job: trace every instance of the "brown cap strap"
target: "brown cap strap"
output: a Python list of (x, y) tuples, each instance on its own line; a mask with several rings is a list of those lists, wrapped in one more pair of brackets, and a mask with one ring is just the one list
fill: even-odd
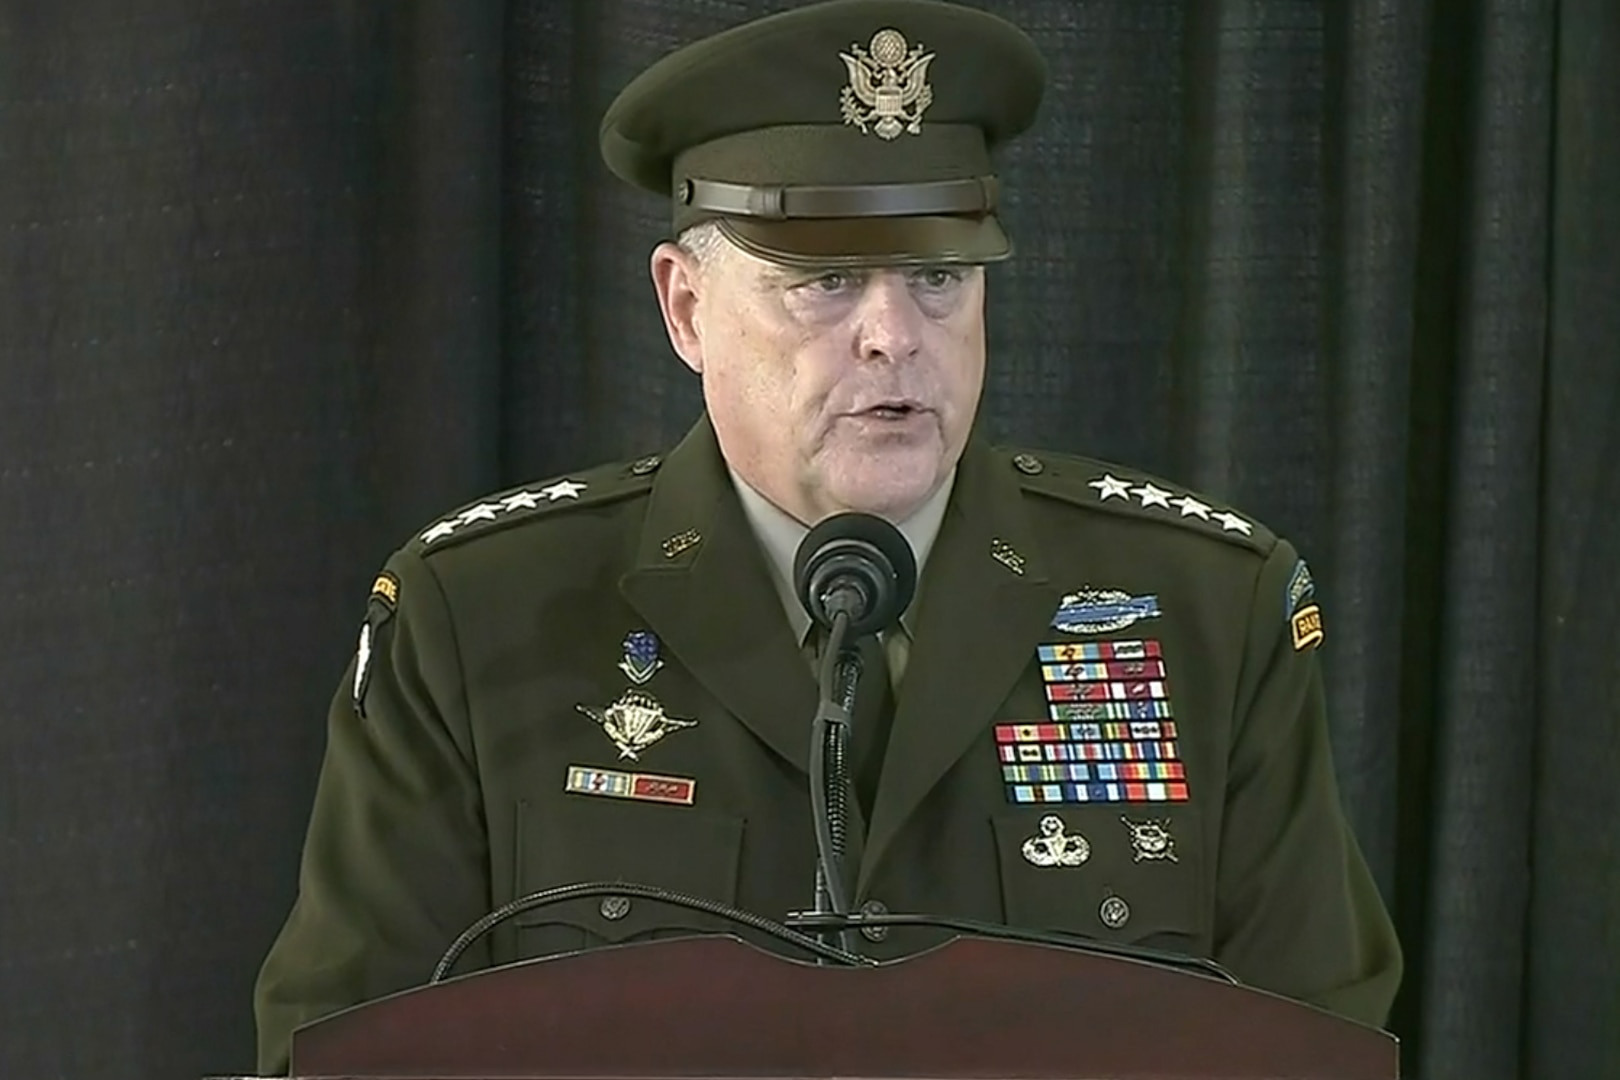
[(746, 185), (713, 180), (686, 179), (677, 194), (690, 207), (730, 216), (771, 219), (892, 217), (986, 214), (995, 208), (999, 184), (993, 175), (972, 178), (918, 183), (826, 186)]

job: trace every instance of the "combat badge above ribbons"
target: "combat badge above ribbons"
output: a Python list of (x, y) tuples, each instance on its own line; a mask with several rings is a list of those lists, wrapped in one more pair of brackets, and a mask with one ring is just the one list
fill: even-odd
[(1293, 646), (1297, 652), (1319, 645), (1324, 639), (1324, 630), (1320, 607), (1313, 601), (1315, 592), (1314, 583), (1306, 562), (1300, 559), (1287, 585), (1285, 601), (1291, 632)]
[(1157, 597), (1153, 595), (1134, 597), (1120, 590), (1097, 590), (1089, 587), (1064, 596), (1053, 619), (1052, 627), (1062, 632), (1079, 635), (1113, 633), (1126, 629), (1144, 619), (1157, 618), (1161, 615)]
[(696, 720), (676, 718), (665, 713), (662, 705), (650, 695), (640, 690), (630, 689), (624, 692), (617, 701), (605, 708), (581, 704), (575, 706), (580, 712), (599, 724), (618, 749), (622, 758), (638, 760), (641, 753), (675, 730), (696, 726)]
[(1048, 705), (1047, 721), (996, 724), (993, 732), (1007, 798), (1015, 804), (1074, 803), (1157, 803), (1189, 801), (1190, 793), (1185, 764), (1179, 754), (1178, 733), (1161, 646), (1157, 640), (1048, 643), (1038, 646), (1038, 659)]

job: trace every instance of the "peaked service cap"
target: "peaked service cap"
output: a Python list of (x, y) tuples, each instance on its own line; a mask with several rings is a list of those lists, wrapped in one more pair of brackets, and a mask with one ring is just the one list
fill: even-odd
[(999, 188), (991, 154), (1033, 124), (1046, 83), (1046, 64), (1030, 37), (1010, 23), (985, 11), (941, 0), (825, 0), (759, 19), (685, 46), (664, 57), (628, 84), (605, 113), (599, 132), (601, 153), (612, 173), (638, 187), (671, 199), (674, 233), (713, 219), (734, 244), (766, 260), (791, 265), (978, 263), (1006, 259), (1012, 246), (996, 216)]

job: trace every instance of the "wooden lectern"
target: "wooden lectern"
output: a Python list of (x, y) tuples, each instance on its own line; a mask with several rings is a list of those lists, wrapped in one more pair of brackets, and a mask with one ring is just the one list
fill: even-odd
[(1146, 962), (1041, 945), (963, 937), (900, 961), (864, 968), (821, 966), (768, 953), (733, 937), (698, 937), (624, 945), (510, 965), (391, 995), (306, 1025), (292, 1037), (292, 1076), (306, 1078), (661, 1080), (665, 1078), (925, 1078), (941, 1080), (1388, 1080), (1398, 1076), (1398, 1048), (1393, 1036), (1262, 991)]

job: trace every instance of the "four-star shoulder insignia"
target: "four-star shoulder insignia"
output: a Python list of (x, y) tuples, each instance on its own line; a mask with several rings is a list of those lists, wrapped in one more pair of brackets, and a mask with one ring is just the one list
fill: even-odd
[(1114, 464), (1069, 455), (1044, 453), (1038, 456), (1025, 451), (1012, 453), (1009, 460), (1024, 488), (1081, 505), (1139, 518), (1179, 525), (1199, 533), (1237, 543), (1263, 553), (1269, 551), (1276, 538), (1263, 525), (1228, 508), (1220, 507), (1201, 495), (1149, 475)]
[(551, 513), (560, 508), (599, 505), (647, 491), (661, 462), (661, 457), (651, 455), (627, 464), (621, 463), (567, 475), (545, 483), (526, 485), (479, 499), (447, 515), (418, 532), (411, 545), (424, 554), (430, 554), (471, 538), (484, 535)]
[(1205, 521), (1211, 521), (1212, 507), (1207, 504), (1188, 495), (1178, 500), (1174, 501), (1173, 505), (1180, 510), (1181, 516), (1186, 517), (1194, 516)]
[(1119, 498), (1129, 500), (1130, 494), (1130, 486), (1127, 482), (1120, 480), (1109, 474), (1105, 474), (1101, 477), (1087, 484), (1096, 490), (1100, 499), (1105, 501), (1111, 498)]
[(496, 523), (562, 500), (576, 500), (590, 487), (586, 482), (564, 479), (548, 486), (533, 489), (525, 488), (498, 496), (494, 501), (481, 501), (443, 519), (421, 533), (418, 539), (425, 545), (430, 546), (450, 538), (466, 534), (468, 529), (483, 523)]

